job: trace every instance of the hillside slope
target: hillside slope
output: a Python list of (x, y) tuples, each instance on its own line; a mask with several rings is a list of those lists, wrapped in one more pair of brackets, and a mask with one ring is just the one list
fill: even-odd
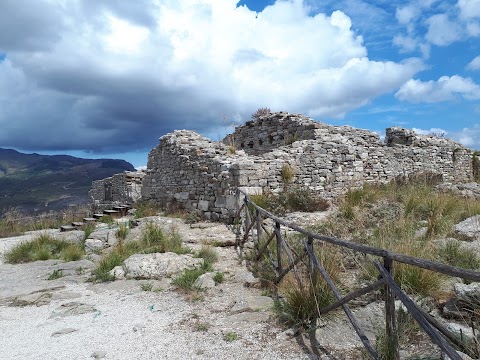
[(93, 180), (101, 179), (126, 170), (133, 171), (134, 167), (129, 163), (123, 160), (101, 159), (83, 159), (65, 155), (54, 155), (24, 154), (14, 150), (0, 148), (0, 215), (7, 209), (14, 207), (23, 212), (30, 213), (36, 211), (42, 212), (61, 209), (69, 205), (83, 204), (89, 201), (87, 195)]

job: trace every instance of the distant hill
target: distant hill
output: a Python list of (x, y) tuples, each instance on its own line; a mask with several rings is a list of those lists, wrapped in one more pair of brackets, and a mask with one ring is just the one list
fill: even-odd
[(14, 207), (23, 212), (29, 213), (36, 212), (45, 212), (51, 210), (59, 210), (70, 205), (84, 204), (89, 202), (87, 195), (93, 180), (101, 179), (126, 170), (133, 171), (134, 167), (129, 163), (123, 160), (101, 159), (85, 159), (64, 155), (54, 155), (24, 154), (14, 150), (0, 148), (0, 215), (7, 209)]

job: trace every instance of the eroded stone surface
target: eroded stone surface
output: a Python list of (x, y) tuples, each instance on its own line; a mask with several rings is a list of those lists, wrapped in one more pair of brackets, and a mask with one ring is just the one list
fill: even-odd
[(472, 241), (476, 240), (480, 240), (480, 215), (476, 215), (465, 220), (454, 226), (454, 230), (462, 239)]
[(170, 251), (166, 253), (140, 254), (135, 254), (126, 259), (124, 263), (125, 276), (128, 278), (141, 279), (158, 279), (178, 273), (184, 270), (201, 264), (203, 260), (195, 258), (189, 255), (171, 253)]

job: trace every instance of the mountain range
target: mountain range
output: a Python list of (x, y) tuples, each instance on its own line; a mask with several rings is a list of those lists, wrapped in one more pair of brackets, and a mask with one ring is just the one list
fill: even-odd
[(133, 165), (123, 160), (103, 159), (84, 159), (66, 155), (52, 155), (26, 154), (10, 149), (0, 149), (0, 216), (9, 209), (14, 208), (23, 213), (46, 212), (52, 210), (56, 211), (71, 205), (80, 205), (89, 203), (88, 193), (93, 180), (105, 178), (124, 171), (135, 171)]

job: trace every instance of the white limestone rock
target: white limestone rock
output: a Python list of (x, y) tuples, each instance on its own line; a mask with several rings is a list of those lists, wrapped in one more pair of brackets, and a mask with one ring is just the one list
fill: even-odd
[(454, 227), (455, 232), (463, 239), (471, 241), (480, 240), (480, 215), (476, 215), (465, 220), (461, 222)]
[(165, 253), (134, 254), (124, 261), (124, 267), (127, 278), (144, 279), (159, 279), (166, 276), (170, 276), (178, 273), (188, 268), (199, 266), (203, 260), (198, 258), (194, 258), (189, 255), (180, 255), (170, 252)]

